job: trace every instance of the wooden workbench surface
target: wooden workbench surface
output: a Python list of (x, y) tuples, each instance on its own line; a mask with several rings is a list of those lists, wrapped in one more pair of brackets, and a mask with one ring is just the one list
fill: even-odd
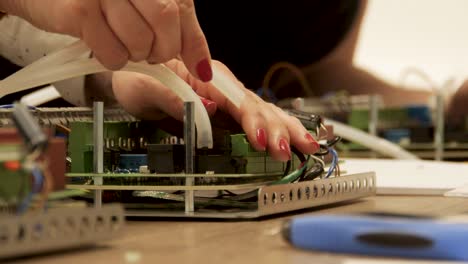
[[(64, 263), (68, 264), (77, 263), (193, 263), (294, 263), (342, 263), (348, 256), (303, 251), (293, 248), (284, 241), (279, 233), (281, 225), (286, 219), (299, 215), (331, 213), (384, 212), (420, 214), (437, 216), (442, 215), (468, 214), (468, 199), (437, 197), (415, 197), (379, 196), (359, 200), (355, 202), (342, 204), (332, 207), (328, 207), (253, 221), (207, 221), (199, 220), (195, 221), (166, 219), (141, 219), (128, 221), (124, 232), (119, 238), (91, 249), (70, 251), (66, 252), (18, 260), (13, 263), (42, 263), (46, 264)], [(365, 258), (352, 257), (363, 262)]]

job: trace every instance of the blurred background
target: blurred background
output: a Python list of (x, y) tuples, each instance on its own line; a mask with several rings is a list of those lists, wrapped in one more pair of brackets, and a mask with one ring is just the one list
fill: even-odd
[[(462, 80), (468, 77), (468, 17), (465, 13), (468, 9), (468, 1), (462, 0), (395, 0), (391, 1), (379, 0), (369, 0), (368, 10), (365, 16), (354, 61), (358, 65), (388, 81), (397, 84), (401, 79), (402, 72), (409, 67), (416, 68), (426, 73), (439, 85), (448, 79), (454, 78), (456, 82), (454, 87), (459, 87)], [(406, 83), (421, 87), (428, 87), (427, 83), (414, 76), (407, 79)]]

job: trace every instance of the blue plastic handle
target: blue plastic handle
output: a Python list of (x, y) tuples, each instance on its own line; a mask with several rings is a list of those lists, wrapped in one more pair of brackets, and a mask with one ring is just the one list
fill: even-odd
[(347, 216), (331, 215), (329, 216), (318, 216), (304, 217), (293, 219), (285, 224), (283, 232), (286, 239), (293, 245), (299, 248), (312, 250), (342, 253), (383, 256), (429, 259), (458, 260), (468, 260), (468, 224), (453, 223), (424, 219), (391, 218), (360, 216)]

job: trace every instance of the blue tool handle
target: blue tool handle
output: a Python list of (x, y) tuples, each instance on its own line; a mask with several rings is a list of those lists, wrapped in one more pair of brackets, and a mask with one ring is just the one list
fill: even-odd
[(312, 216), (293, 219), (285, 224), (283, 231), (284, 237), (294, 246), (304, 249), (341, 253), (413, 258), (453, 260), (468, 260), (468, 225), (442, 222), (433, 220), (373, 217), (363, 216)]

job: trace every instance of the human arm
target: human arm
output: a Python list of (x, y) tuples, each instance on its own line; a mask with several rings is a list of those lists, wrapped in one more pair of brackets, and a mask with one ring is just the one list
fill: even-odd
[[(194, 88), (196, 93), (216, 103), (219, 110), (233, 117), (234, 121), (241, 125), (253, 147), (258, 150), (267, 150), (274, 159), (285, 161), (291, 158), (290, 145), (295, 145), (301, 152), (309, 154), (318, 151), (318, 145), (308, 132), (297, 119), (289, 116), (275, 106), (265, 102), (244, 87), (222, 63), (213, 60), (213, 65), (229, 76), (246, 95), (239, 109), (233, 105), (210, 83), (204, 83), (191, 76), (183, 64), (177, 60), (173, 60), (165, 64)], [(156, 80), (145, 75), (127, 72), (113, 72), (112, 77), (112, 89), (116, 99), (126, 110), (135, 115), (147, 119), (153, 119), (159, 115), (160, 111), (166, 112), (175, 119), (182, 120), (182, 101), (169, 89)]]
[(140, 61), (145, 60), (151, 63), (161, 63), (180, 56), (191, 73), (203, 81), (210, 81), (212, 76), (210, 63), (211, 59), (206, 40), (197, 20), (194, 7), (193, 0), (100, 0), (92, 1), (70, 0), (2, 0), (0, 4), (0, 10), (5, 11), (9, 14), (21, 17), (37, 27), (49, 32), (64, 34), (82, 39), (90, 48), (96, 58), (108, 68), (113, 70), (120, 69), (129, 61)]
[[(312, 89), (312, 93), (318, 96), (326, 94), (330, 92), (345, 90), (351, 95), (368, 94), (377, 94), (381, 95), (386, 106), (402, 106), (410, 104), (429, 104), (434, 101), (433, 92), (422, 89), (419, 87), (405, 87), (392, 84), (381, 79), (370, 72), (356, 66), (353, 62), (354, 55), (362, 22), (366, 8), (367, 1), (361, 1), (359, 9), (350, 29), (335, 48), (319, 61), (305, 66), (302, 69)], [(466, 81), (454, 95), (449, 91), (443, 90), (442, 93), (445, 98), (447, 120), (451, 123), (460, 123), (468, 113), (468, 108), (462, 106), (468, 101), (468, 86)], [(283, 94), (287, 94), (288, 88), (298, 84), (291, 77), (291, 75), (284, 72), (278, 80), (272, 90), (286, 91)]]
[[(220, 67), (227, 74), (238, 84), (239, 89), (243, 89), (246, 93), (246, 97), (240, 109), (233, 106), (209, 83), (202, 82), (195, 78), (189, 73), (184, 64), (175, 59), (166, 65), (195, 88), (198, 94), (214, 102), (220, 110), (230, 115), (242, 126), (254, 148), (261, 150), (267, 149), (274, 158), (285, 161), (291, 157), (290, 143), (305, 153), (312, 153), (317, 151), (318, 146), (298, 120), (286, 115), (275, 106), (266, 103), (249, 91), (230, 73), (228, 69), (218, 62), (215, 62), (216, 67)], [(145, 75), (126, 72), (109, 72), (89, 76), (86, 80), (86, 85), (74, 86), (69, 83), (64, 83), (62, 93), (67, 100), (78, 105), (88, 105), (94, 100), (103, 100), (109, 103), (119, 103), (128, 111), (142, 118), (149, 119), (160, 119), (162, 111), (177, 119), (182, 120), (182, 102), (171, 90), (155, 80)], [(51, 40), (54, 36), (50, 33), (41, 32), (37, 41)], [(31, 41), (13, 46), (25, 47), (24, 43), (28, 43), (31, 50), (42, 46), (41, 44)]]

